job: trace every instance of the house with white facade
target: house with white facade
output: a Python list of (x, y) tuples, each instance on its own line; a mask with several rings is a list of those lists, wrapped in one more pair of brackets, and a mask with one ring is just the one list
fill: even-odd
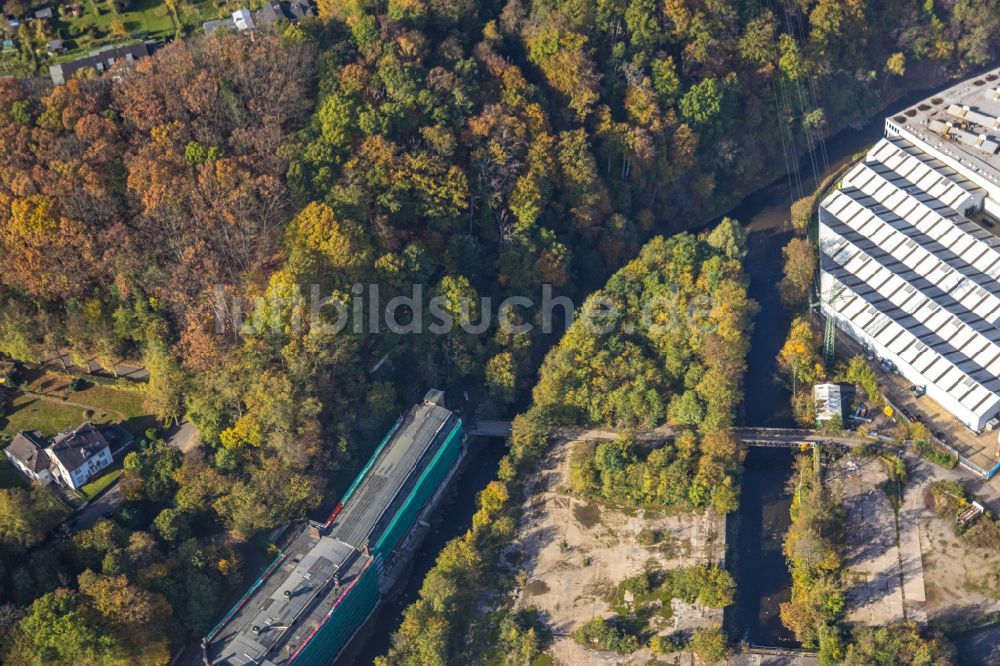
[(1000, 224), (992, 216), (1000, 217), (1000, 71), (993, 71), (946, 90), (886, 120), (885, 136), (821, 203), (819, 210), (820, 296), (823, 313), (877, 356), (890, 364), (973, 431), (997, 426), (1000, 409), (1000, 237)]
[(87, 483), (91, 477), (110, 465), (113, 460), (108, 441), (100, 431), (88, 422), (75, 429), (67, 430), (55, 436), (46, 451), (52, 461), (52, 473), (66, 485), (74, 489), (78, 489)]
[(39, 432), (19, 432), (10, 444), (4, 449), (4, 453), (11, 463), (31, 480), (49, 484), (53, 479), (50, 469), (50, 459), (45, 450), (48, 442)]

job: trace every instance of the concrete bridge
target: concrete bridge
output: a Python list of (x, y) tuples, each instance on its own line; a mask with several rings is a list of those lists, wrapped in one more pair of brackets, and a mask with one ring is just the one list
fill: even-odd
[[(734, 437), (750, 446), (800, 448), (802, 444), (833, 444), (851, 447), (861, 445), (871, 441), (845, 432), (829, 433), (808, 429), (782, 428), (758, 428), (742, 427), (732, 429)], [(554, 429), (552, 436), (559, 439), (612, 440), (619, 438), (620, 433), (612, 428), (562, 427)], [(472, 424), (468, 431), (469, 435), (475, 436), (508, 438), (511, 434), (512, 428), (510, 421), (492, 420), (482, 420)], [(675, 429), (667, 426), (662, 426), (651, 431), (635, 433), (634, 437), (638, 441), (664, 441), (672, 438), (677, 434)]]

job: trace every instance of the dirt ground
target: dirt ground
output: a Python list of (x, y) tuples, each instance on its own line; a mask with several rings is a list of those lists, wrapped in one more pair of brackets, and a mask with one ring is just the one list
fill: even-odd
[(865, 624), (884, 624), (904, 617), (921, 623), (972, 617), (1000, 611), (1000, 555), (997, 551), (970, 546), (955, 535), (952, 522), (938, 517), (929, 507), (927, 496), (930, 484), (943, 480), (968, 481), (961, 470), (948, 470), (930, 463), (907, 451), (905, 457), (910, 476), (897, 515), (879, 485), (886, 480), (886, 472), (877, 458), (861, 459), (845, 458), (827, 470), (827, 483), (840, 494), (848, 511), (846, 537), (843, 548), (846, 582), (847, 620)]
[[(650, 568), (669, 569), (700, 563), (723, 563), (725, 548), (725, 520), (714, 513), (668, 515), (641, 511), (634, 515), (598, 506), (568, 494), (569, 454), (574, 443), (562, 441), (554, 445), (541, 469), (531, 483), (515, 547), (525, 555), (522, 567), (527, 574), (527, 581), (519, 600), (520, 606), (536, 606), (555, 638), (549, 652), (556, 664), (575, 666), (594, 664), (647, 664), (653, 655), (646, 647), (628, 655), (588, 650), (577, 644), (571, 636), (572, 631), (595, 616), (609, 617), (614, 614), (604, 597), (622, 580)], [(672, 616), (667, 620), (657, 618), (652, 625), (662, 635), (722, 623), (722, 610), (685, 604), (674, 599)], [(643, 529), (660, 531), (663, 537), (658, 544), (647, 546), (640, 545), (637, 536)], [(673, 663), (673, 658), (660, 656), (661, 663)], [(692, 657), (685, 655), (682, 663), (690, 663)]]
[(913, 493), (913, 503), (919, 508), (918, 521), (926, 594), (925, 611), (929, 619), (951, 619), (1000, 611), (1000, 554), (995, 550), (971, 546), (955, 534), (952, 521), (941, 518), (928, 509), (927, 488), (935, 480), (966, 480), (960, 471), (946, 470), (923, 461), (916, 462), (908, 459), (908, 464), (914, 469), (908, 491)]
[(887, 473), (882, 462), (878, 458), (857, 459), (852, 456), (840, 460), (826, 471), (826, 485), (836, 495), (841, 496), (847, 515), (847, 528), (842, 549), (845, 584), (846, 617), (848, 621), (869, 625), (884, 625), (904, 618), (903, 591), (895, 514), (889, 499), (879, 486), (887, 480)]

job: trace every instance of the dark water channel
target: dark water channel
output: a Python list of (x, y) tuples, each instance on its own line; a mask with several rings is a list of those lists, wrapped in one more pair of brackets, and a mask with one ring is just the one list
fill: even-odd
[[(743, 222), (749, 229), (748, 268), (751, 280), (750, 293), (760, 306), (753, 332), (746, 376), (743, 422), (747, 426), (794, 427), (790, 404), (790, 391), (777, 380), (776, 358), (789, 328), (791, 314), (782, 307), (776, 287), (782, 276), (782, 248), (793, 235), (787, 226), (791, 202), (799, 193), (810, 194), (825, 177), (850, 161), (852, 156), (876, 142), (883, 133), (884, 118), (926, 97), (923, 91), (898, 102), (860, 129), (847, 129), (828, 140), (815, 158), (804, 157), (799, 164), (800, 179), (784, 177), (746, 198), (727, 214)], [(781, 547), (790, 519), (791, 495), (784, 490), (792, 471), (794, 452), (787, 449), (751, 448), (744, 465), (740, 510), (729, 520), (730, 562), (737, 584), (736, 604), (727, 617), (728, 628), (739, 638), (761, 646), (795, 646), (794, 636), (780, 623), (780, 603), (790, 598), (791, 579)]]

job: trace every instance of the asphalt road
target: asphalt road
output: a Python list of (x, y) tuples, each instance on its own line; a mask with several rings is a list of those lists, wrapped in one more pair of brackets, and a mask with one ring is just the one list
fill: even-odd
[(123, 501), (118, 482), (117, 482), (99, 497), (88, 504), (71, 519), (71, 530), (80, 531), (90, 528), (99, 520), (114, 512)]
[[(101, 519), (113, 513), (124, 500), (120, 490), (120, 482), (118, 480), (96, 499), (92, 501), (70, 519), (71, 530), (78, 531), (88, 529)], [(166, 440), (168, 444), (177, 448), (186, 456), (200, 444), (200, 438), (197, 429), (190, 421), (184, 421), (181, 426), (169, 433)]]
[(170, 431), (167, 436), (166, 440), (168, 444), (180, 450), (186, 457), (200, 445), (200, 435), (194, 424), (189, 421), (183, 421), (179, 427)]
[(94, 373), (112, 377), (116, 372), (118, 377), (140, 382), (149, 382), (149, 372), (144, 368), (126, 364), (117, 364), (114, 372), (105, 369), (94, 359), (89, 359), (84, 366), (78, 366), (73, 360), (69, 354), (63, 354), (61, 358), (57, 356), (53, 356), (43, 361), (43, 365), (47, 365), (54, 368), (60, 368), (64, 366), (69, 369), (78, 368), (87, 373)]

